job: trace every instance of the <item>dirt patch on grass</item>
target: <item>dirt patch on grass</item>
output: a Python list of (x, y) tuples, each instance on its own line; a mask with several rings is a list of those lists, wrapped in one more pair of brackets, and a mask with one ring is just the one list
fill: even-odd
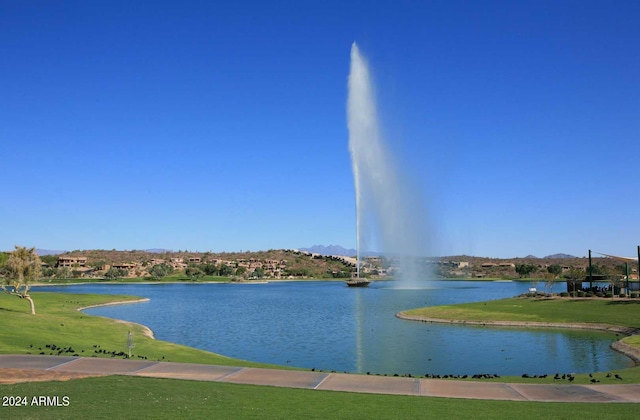
[(27, 382), (68, 381), (66, 380), (77, 379), (100, 376), (104, 376), (106, 375), (66, 372), (61, 372), (41, 370), (22, 369), (4, 368), (0, 368), (0, 384), (11, 384)]

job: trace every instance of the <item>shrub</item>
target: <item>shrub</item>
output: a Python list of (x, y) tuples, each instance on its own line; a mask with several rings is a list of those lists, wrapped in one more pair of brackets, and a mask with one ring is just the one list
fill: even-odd
[(598, 292), (594, 295), (597, 297), (604, 297), (604, 294), (602, 292)]
[(569, 293), (567, 292), (561, 292), (560, 295), (562, 297), (568, 297), (569, 295)]
[(579, 291), (578, 293), (578, 297), (585, 297), (586, 293), (583, 291)]
[(613, 296), (613, 292), (607, 292), (606, 295), (607, 298), (613, 298), (614, 294)]
[(640, 296), (639, 292), (631, 292), (631, 293), (630, 297), (633, 298), (638, 298)]
[(619, 296), (621, 298), (625, 298), (628, 296), (624, 293), (620, 293)]
[(586, 295), (586, 297), (590, 298), (594, 296), (592, 292), (587, 292)]

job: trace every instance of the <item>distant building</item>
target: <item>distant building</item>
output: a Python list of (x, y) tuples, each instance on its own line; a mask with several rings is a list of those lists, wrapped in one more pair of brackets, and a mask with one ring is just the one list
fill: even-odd
[(115, 263), (111, 266), (114, 268), (118, 269), (131, 270), (137, 267), (137, 264), (135, 263)]
[(184, 262), (183, 258), (170, 258), (170, 262), (171, 266), (175, 269), (181, 269), (186, 267), (186, 263), (185, 265)]
[(58, 257), (58, 261), (57, 262), (56, 267), (85, 267), (87, 262), (87, 258), (85, 257)]

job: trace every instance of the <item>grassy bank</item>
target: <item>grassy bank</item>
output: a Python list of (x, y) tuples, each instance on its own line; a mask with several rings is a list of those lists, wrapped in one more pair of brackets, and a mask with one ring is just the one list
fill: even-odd
[(132, 331), (135, 346), (132, 350), (132, 356), (137, 359), (158, 360), (180, 362), (243, 366), (263, 366), (267, 365), (234, 359), (213, 353), (151, 338), (145, 335), (147, 329), (140, 325), (87, 315), (79, 311), (78, 308), (118, 301), (135, 302), (141, 298), (130, 296), (126, 296), (37, 292), (31, 294), (35, 302), (37, 315), (30, 315), (28, 301), (0, 292), (0, 313), (2, 317), (3, 326), (0, 330), (0, 353), (9, 354), (48, 354), (69, 356), (74, 354), (87, 357), (111, 357), (115, 353), (121, 357), (128, 352), (127, 340), (129, 331)]
[[(399, 313), (400, 317), (417, 320), (439, 321), (458, 323), (478, 323), (489, 327), (493, 324), (502, 325), (545, 327), (577, 327), (620, 331), (616, 333), (624, 344), (640, 350), (640, 335), (623, 336), (625, 334), (636, 333), (640, 325), (640, 300), (608, 299), (537, 298), (517, 297), (498, 300), (412, 309)], [(618, 371), (625, 379), (625, 383), (640, 383), (640, 366)], [(590, 379), (587, 375), (577, 375), (575, 383), (588, 383)], [(509, 382), (531, 382), (518, 378), (510, 379)], [(553, 378), (539, 382), (553, 382)]]
[(492, 301), (439, 306), (415, 309), (403, 311), (402, 314), (427, 318), (439, 318), (451, 320), (500, 321), (544, 322), (573, 323), (600, 323), (630, 327), (640, 327), (640, 300), (604, 299), (594, 299), (522, 298), (519, 297)]
[(69, 397), (69, 407), (0, 407), (0, 418), (206, 418), (280, 419), (287, 418), (323, 419), (332, 418), (365, 419), (457, 418), (490, 419), (517, 417), (523, 419), (556, 418), (585, 418), (614, 419), (635, 418), (638, 404), (551, 403), (471, 400), (389, 395), (362, 394), (218, 383), (113, 376), (100, 378), (89, 378), (64, 382), (30, 383), (0, 386), (1, 395), (28, 396), (41, 395)]

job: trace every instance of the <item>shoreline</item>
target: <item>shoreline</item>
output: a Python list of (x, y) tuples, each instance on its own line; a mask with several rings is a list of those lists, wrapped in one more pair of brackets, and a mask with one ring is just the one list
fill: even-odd
[[(174, 284), (258, 284), (296, 282), (324, 281), (329, 282), (344, 282), (350, 280), (349, 276), (344, 278), (267, 278), (260, 280), (232, 281), (231, 280), (223, 281), (208, 280), (202, 281), (179, 280), (167, 281), (150, 280), (135, 281), (134, 278), (124, 278), (130, 281), (119, 281), (95, 279), (87, 280), (78, 279), (74, 282), (64, 283), (36, 282), (31, 285), (35, 287), (48, 287), (63, 286), (86, 285), (100, 284), (111, 285), (134, 285), (138, 284), (143, 285)], [(455, 282), (459, 281), (482, 282), (532, 282), (541, 279), (518, 279), (482, 278), (438, 278), (424, 281), (451, 281)], [(379, 278), (375, 277), (366, 279), (371, 282), (388, 281), (394, 282), (399, 280), (392, 278)]]
[[(640, 328), (627, 327), (615, 325), (607, 324), (575, 323), (543, 322), (529, 321), (486, 321), (464, 320), (456, 320), (436, 318), (428, 318), (404, 314), (403, 312), (399, 312), (395, 316), (400, 319), (427, 323), (454, 324), (476, 326), (503, 327), (545, 328), (573, 329), (582, 330), (592, 330), (603, 331), (613, 333), (619, 333), (625, 335), (626, 337), (640, 334)], [(610, 347), (614, 350), (619, 352), (630, 358), (636, 366), (640, 366), (640, 348), (634, 347), (622, 342), (621, 339), (612, 343)]]
[[(284, 280), (276, 279), (271, 279), (267, 280), (230, 281), (160, 281), (90, 281), (84, 281), (65, 283), (35, 283), (31, 285), (34, 287), (48, 287), (67, 286), (90, 285), (152, 285), (175, 284), (187, 284), (191, 285), (216, 284), (266, 284), (274, 282), (281, 282), (310, 281), (310, 279), (305, 279), (301, 280), (297, 279), (288, 279)], [(313, 281), (323, 281), (314, 279)]]
[[(120, 301), (109, 302), (101, 304), (89, 305), (89, 306), (77, 308), (77, 310), (82, 312), (87, 309), (95, 308), (99, 307), (117, 305), (130, 304), (141, 303), (150, 301), (150, 298), (141, 298), (136, 300)], [(140, 327), (143, 331), (143, 335), (152, 339), (155, 340), (155, 336), (153, 331), (145, 325), (129, 321), (122, 320), (114, 318), (107, 317), (103, 317), (96, 315), (87, 315), (92, 316), (97, 316), (106, 319), (112, 320), (116, 322), (128, 325), (135, 325)]]
[[(640, 335), (640, 328), (627, 327), (609, 324), (570, 323), (523, 321), (490, 321), (456, 320), (436, 318), (427, 318), (418, 316), (406, 315), (402, 311), (394, 315), (400, 319), (428, 323), (455, 324), (477, 326), (513, 327), (536, 328), (555, 328), (562, 329), (595, 330), (613, 333), (619, 333), (627, 336)], [(626, 356), (634, 362), (635, 367), (640, 366), (640, 348), (623, 343), (621, 339), (611, 343), (610, 348)], [(80, 311), (96, 307), (135, 303), (149, 302), (150, 298), (141, 298), (136, 300), (110, 302), (82, 307), (76, 309)], [(152, 330), (145, 325), (133, 322), (107, 317), (100, 317), (124, 324), (136, 325), (142, 328), (145, 336), (155, 340), (155, 336)], [(160, 284), (164, 283), (171, 284), (180, 284), (184, 282), (154, 282), (144, 283), (140, 282), (124, 283), (119, 282), (110, 284)], [(239, 283), (249, 284), (253, 282), (193, 282), (193, 284), (224, 284)], [(281, 279), (272, 281), (276, 282), (321, 281), (316, 279), (299, 280), (295, 279)], [(92, 284), (94, 282), (85, 282), (65, 285)], [(254, 283), (268, 283), (268, 281), (259, 281)], [(332, 279), (328, 281), (342, 281), (339, 279)], [(485, 280), (478, 280), (494, 282), (495, 280)], [(53, 284), (50, 286), (58, 286), (62, 284)]]

